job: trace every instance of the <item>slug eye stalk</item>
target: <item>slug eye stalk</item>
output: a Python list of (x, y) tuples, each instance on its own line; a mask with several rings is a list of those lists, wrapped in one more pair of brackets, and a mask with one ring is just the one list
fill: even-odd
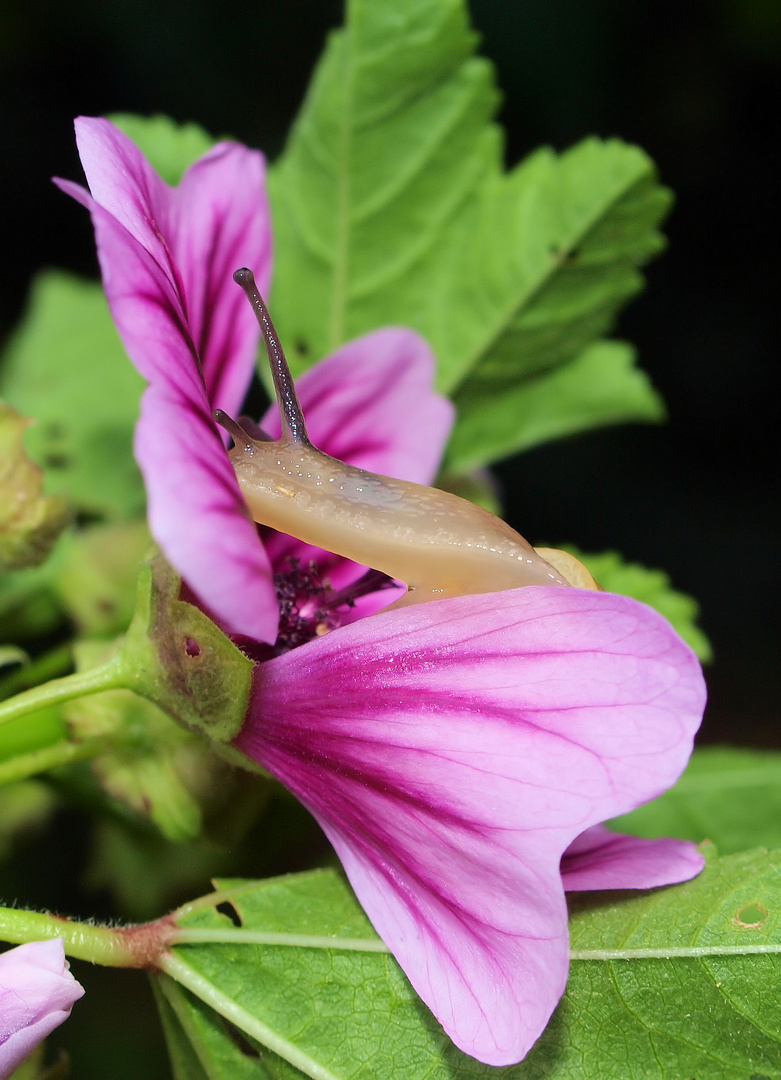
[(450, 493), (358, 469), (322, 453), (309, 441), (304, 417), (282, 346), (251, 270), (242, 267), (233, 278), (243, 288), (255, 312), (266, 345), (282, 422), (282, 437), (275, 441), (258, 441), (222, 412), (215, 417), (235, 439), (230, 455), (244, 497), (255, 521), (405, 582), (409, 590), (393, 607), (440, 598), (497, 591), (532, 585), (598, 587), (583, 566), (565, 553), (550, 551), (545, 559), (522, 536), (481, 507)]

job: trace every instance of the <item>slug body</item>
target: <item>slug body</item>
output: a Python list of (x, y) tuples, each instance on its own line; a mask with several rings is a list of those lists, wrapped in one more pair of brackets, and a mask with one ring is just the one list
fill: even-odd
[[(444, 597), (498, 591), (530, 585), (545, 585), (598, 587), (583, 566), (565, 553), (549, 551), (547, 560), (508, 525), (484, 509), (451, 493), (367, 472), (344, 463), (317, 450), (308, 439), (304, 418), (278, 337), (249, 270), (242, 269), (233, 276), (251, 301), (265, 338), (282, 419), (283, 436), (277, 441), (257, 439), (220, 412), (216, 419), (230, 431), (235, 443), (229, 454), (253, 520), (405, 582), (409, 590), (393, 607)], [(573, 578), (573, 564), (583, 573)]]
[(569, 585), (568, 581), (505, 523), (477, 505), (448, 492), (367, 472), (336, 460), (310, 446), (283, 440), (261, 443), (247, 439), (229, 452), (244, 496), (254, 520), (404, 581), (410, 589), (400, 603), (411, 603), (441, 597), (496, 591), (532, 584)]

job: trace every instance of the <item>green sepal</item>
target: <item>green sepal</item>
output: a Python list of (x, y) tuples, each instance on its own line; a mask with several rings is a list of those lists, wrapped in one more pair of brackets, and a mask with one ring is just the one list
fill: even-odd
[(241, 731), (251, 692), (253, 664), (207, 616), (195, 606), (179, 599), (180, 579), (159, 554), (143, 567), (139, 580), (136, 611), (122, 648), (122, 665), (127, 687), (156, 704), (180, 723), (220, 743), (231, 741)]
[(0, 400), (0, 572), (9, 572), (37, 566), (46, 560), (58, 538), (69, 522), (71, 513), (64, 498), (43, 494), (43, 470), (28, 457), (24, 445), (24, 431), (32, 422)]

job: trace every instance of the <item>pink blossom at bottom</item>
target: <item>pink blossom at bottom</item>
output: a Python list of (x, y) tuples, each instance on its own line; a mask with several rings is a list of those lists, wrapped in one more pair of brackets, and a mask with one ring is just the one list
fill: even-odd
[(493, 1066), (521, 1061), (541, 1033), (565, 988), (569, 953), (565, 888), (645, 887), (680, 881), (698, 874), (703, 862), (692, 844), (613, 836), (598, 825), (655, 797), (674, 783), (687, 763), (704, 705), (704, 684), (697, 659), (664, 619), (650, 608), (626, 597), (571, 588), (531, 587), (437, 601), (362, 618), (258, 666), (250, 714), (234, 745), (277, 776), (315, 815), (335, 848), (362, 907), (426, 1004), (461, 1050)]
[(63, 939), (24, 944), (0, 954), (0, 1080), (5, 1080), (34, 1049), (37, 1045), (69, 1016), (73, 1003), (84, 995), (84, 990), (71, 974), (65, 957)]

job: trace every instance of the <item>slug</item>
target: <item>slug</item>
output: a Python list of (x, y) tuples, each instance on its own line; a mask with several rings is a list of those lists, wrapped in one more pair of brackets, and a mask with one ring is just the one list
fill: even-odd
[(252, 272), (245, 268), (235, 272), (234, 280), (243, 288), (257, 316), (269, 356), (282, 423), (280, 440), (256, 438), (219, 409), (214, 417), (231, 435), (235, 444), (229, 452), (243, 496), (255, 521), (406, 582), (407, 591), (393, 608), (438, 598), (498, 591), (530, 585), (598, 587), (583, 566), (568, 553), (546, 550), (546, 558), (508, 525), (484, 509), (449, 492), (372, 473), (350, 466), (319, 451), (309, 440), (302, 411), (282, 347), (266, 307), (257, 290)]

